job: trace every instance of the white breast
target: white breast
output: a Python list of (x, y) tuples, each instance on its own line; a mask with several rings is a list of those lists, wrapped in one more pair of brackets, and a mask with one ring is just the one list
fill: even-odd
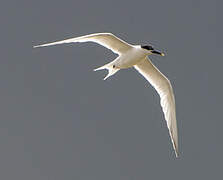
[(120, 68), (122, 69), (129, 68), (133, 66), (139, 62), (141, 60), (147, 56), (147, 54), (144, 50), (137, 46), (134, 46), (125, 53), (119, 56), (120, 57), (116, 60), (115, 65)]

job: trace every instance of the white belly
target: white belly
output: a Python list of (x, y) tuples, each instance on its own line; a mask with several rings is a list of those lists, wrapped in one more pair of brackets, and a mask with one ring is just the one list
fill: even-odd
[(139, 62), (141, 60), (147, 55), (144, 51), (138, 48), (133, 48), (131, 49), (127, 52), (124, 54), (120, 56), (114, 61), (113, 60), (114, 65), (121, 69), (129, 68), (133, 66)]

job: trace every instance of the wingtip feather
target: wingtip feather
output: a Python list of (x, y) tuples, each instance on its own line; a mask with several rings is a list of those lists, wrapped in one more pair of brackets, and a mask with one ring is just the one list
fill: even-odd
[(33, 46), (33, 48), (37, 48), (41, 46), (39, 45), (35, 45), (37, 46)]

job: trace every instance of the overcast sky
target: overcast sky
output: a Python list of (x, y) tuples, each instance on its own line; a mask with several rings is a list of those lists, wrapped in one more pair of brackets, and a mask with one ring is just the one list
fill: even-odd
[[(1, 32), (0, 75), (0, 179), (5, 180), (146, 180), (158, 179), (175, 180), (201, 179), (206, 180), (222, 178), (223, 142), (222, 96), (223, 36), (222, 9), (223, 5), (222, 1), (206, 0), (168, 0), (121, 1), (115, 0), (106, 1), (102, 0), (75, 0), (65, 1), (35, 0), (6, 1), (2, 0), (0, 7)], [(96, 32), (110, 32), (132, 44), (151, 44), (158, 50), (166, 53), (165, 57), (151, 56), (153, 63), (170, 79), (175, 93), (177, 110), (177, 117), (179, 137), (179, 153), (180, 157), (176, 159), (169, 136), (157, 93), (134, 69), (122, 70), (104, 82), (105, 71), (93, 72), (93, 69), (113, 60), (116, 56), (109, 50), (97, 44), (89, 43), (60, 45), (46, 48), (32, 49), (33, 45), (89, 34)]]

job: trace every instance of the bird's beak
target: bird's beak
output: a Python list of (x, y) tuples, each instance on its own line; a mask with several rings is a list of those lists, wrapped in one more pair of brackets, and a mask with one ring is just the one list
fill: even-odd
[(154, 54), (160, 55), (161, 56), (165, 56), (165, 54), (155, 50), (150, 51)]

